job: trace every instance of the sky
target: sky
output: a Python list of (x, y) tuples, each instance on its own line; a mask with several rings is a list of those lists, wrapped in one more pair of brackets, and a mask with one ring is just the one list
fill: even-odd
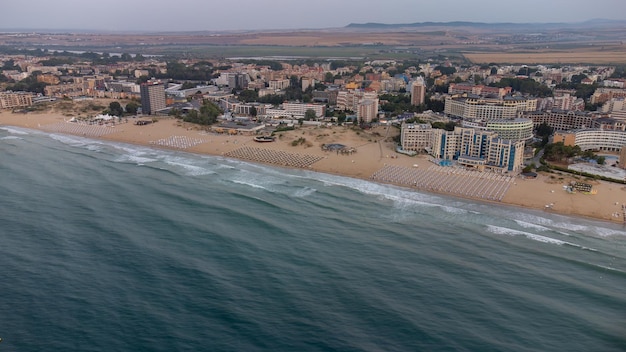
[(439, 22), (455, 21), (532, 23), (547, 22), (579, 22), (599, 18), (624, 20), (626, 12), (626, 0), (528, 0), (514, 1), (492, 0), (287, 0), (240, 0), (226, 1), (204, 0), (43, 0), (15, 1), (3, 0), (0, 9), (1, 13), (0, 30), (13, 29), (97, 30), (112, 31), (184, 31), (205, 30), (209, 31), (271, 29), (310, 29), (343, 27), (351, 23), (375, 22), (392, 24), (434, 21)]

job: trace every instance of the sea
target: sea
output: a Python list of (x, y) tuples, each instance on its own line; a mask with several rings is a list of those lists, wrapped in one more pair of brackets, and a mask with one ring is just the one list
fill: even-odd
[(362, 180), (295, 169), (286, 169), (225, 158), (0, 126), (0, 351), (602, 351), (626, 351), (626, 228), (622, 225), (497, 204), (475, 202)]

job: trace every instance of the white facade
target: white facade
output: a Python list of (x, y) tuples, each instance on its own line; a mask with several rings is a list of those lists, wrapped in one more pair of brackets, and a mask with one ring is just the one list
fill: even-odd
[(537, 108), (537, 99), (532, 99), (519, 97), (507, 98), (501, 100), (497, 99), (477, 98), (465, 97), (457, 98), (447, 97), (445, 101), (445, 106), (444, 111), (446, 115), (464, 119), (476, 119), (486, 121), (496, 119), (513, 119), (523, 112), (528, 111), (535, 111)]
[(304, 117), (307, 110), (311, 110), (315, 111), (316, 117), (319, 118), (323, 117), (325, 113), (325, 105), (316, 104), (296, 103), (282, 103), (283, 108), (289, 116), (300, 117)]
[(430, 155), (438, 159), (449, 160), (456, 160), (461, 164), (470, 167), (478, 167), (482, 169), (489, 169), (500, 172), (519, 172), (523, 166), (523, 155), (525, 145), (524, 141), (518, 141), (499, 138), (497, 133), (470, 128), (456, 127), (454, 131), (448, 131), (441, 129), (432, 129), (429, 125), (403, 124), (401, 135), (402, 149), (407, 150), (421, 151), (426, 149)]
[(623, 131), (592, 129), (583, 129), (574, 131), (561, 133), (555, 133), (553, 140), (555, 142), (563, 142), (567, 145), (570, 145), (572, 140), (574, 141), (573, 145), (578, 145), (583, 151), (588, 150), (592, 150), (611, 151), (616, 152), (621, 150), (626, 144), (626, 132)]

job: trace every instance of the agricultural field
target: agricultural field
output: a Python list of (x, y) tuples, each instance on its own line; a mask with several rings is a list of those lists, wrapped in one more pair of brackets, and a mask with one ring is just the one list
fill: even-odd
[(527, 50), (529, 51), (518, 50), (507, 52), (463, 52), (463, 55), (470, 61), (477, 64), (490, 63), (533, 64), (588, 64), (597, 65), (620, 64), (626, 63), (626, 45), (620, 45), (604, 46), (596, 45), (588, 46), (558, 50)]

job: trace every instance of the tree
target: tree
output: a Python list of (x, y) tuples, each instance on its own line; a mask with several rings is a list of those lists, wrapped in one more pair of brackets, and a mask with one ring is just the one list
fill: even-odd
[(325, 75), (325, 82), (332, 83), (334, 80), (334, 76), (331, 72), (327, 72)]
[(563, 159), (570, 159), (577, 155), (581, 155), (582, 152), (579, 146), (565, 146), (563, 142), (559, 142), (555, 143), (546, 145), (544, 151), (544, 157), (546, 160), (557, 161), (563, 161)]
[(145, 76), (141, 76), (136, 80), (136, 84), (141, 85), (142, 83), (146, 83), (150, 78), (149, 77), (144, 75)]
[(35, 71), (32, 75), (12, 85), (7, 86), (6, 90), (17, 91), (24, 91), (37, 93), (42, 94), (44, 93), (44, 88), (49, 84), (42, 82), (37, 82), (37, 75)]
[(446, 123), (440, 121), (436, 121), (431, 123), (432, 128), (441, 129), (443, 129), (447, 131), (453, 131), (456, 125), (453, 121), (450, 121)]
[(197, 85), (195, 83), (186, 81), (182, 83), (181, 90), (191, 89), (192, 88), (196, 88)]
[(443, 75), (451, 75), (457, 72), (455, 67), (447, 67), (439, 65), (440, 66), (436, 66), (435, 69), (436, 70), (440, 71)]
[(588, 76), (584, 74), (580, 73), (582, 74), (577, 74), (572, 76), (571, 79), (571, 83), (576, 84), (580, 84), (584, 78), (585, 79), (589, 77)]
[(301, 82), (299, 78), (295, 75), (291, 75), (293, 76), (290, 76), (290, 87), (295, 87), (300, 88), (301, 84)]
[(340, 112), (337, 119), (338, 125), (342, 125), (345, 121), (346, 119), (346, 115), (344, 111)]
[(195, 110), (190, 111), (187, 116), (183, 117), (183, 121), (188, 122), (204, 125), (208, 125), (212, 124), (216, 122), (219, 115), (224, 112), (215, 104), (208, 100), (204, 100), (199, 112)]
[(183, 115), (182, 114), (181, 110), (174, 108), (173, 108), (169, 111), (168, 115), (171, 116), (173, 116), (177, 118), (179, 118)]
[(139, 106), (140, 105), (133, 101), (128, 103), (125, 108), (126, 113), (133, 115), (136, 115), (139, 107)]
[(528, 94), (540, 97), (552, 96), (552, 90), (548, 87), (544, 85), (529, 78), (520, 79), (516, 78), (502, 78), (499, 82), (494, 84), (490, 84), (490, 86), (501, 87), (512, 87), (514, 91), (518, 91), (522, 93)]
[(536, 127), (536, 135), (540, 137), (550, 136), (552, 134), (553, 130), (554, 129), (545, 122), (543, 122), (543, 123)]
[(244, 102), (253, 102), (258, 100), (258, 92), (254, 90), (247, 89), (242, 91), (239, 94), (239, 100), (243, 101)]
[(16, 70), (21, 72), (22, 71), (20, 66), (16, 65), (15, 64), (13, 59), (10, 59), (5, 62), (4, 63), (1, 69), (4, 70)]
[(119, 102), (115, 101), (109, 104), (109, 111), (111, 115), (118, 116), (120, 117), (123, 116), (124, 111)]
[(314, 120), (318, 117), (317, 116), (314, 110), (310, 109), (307, 109), (304, 116), (304, 119), (308, 121), (310, 120)]

